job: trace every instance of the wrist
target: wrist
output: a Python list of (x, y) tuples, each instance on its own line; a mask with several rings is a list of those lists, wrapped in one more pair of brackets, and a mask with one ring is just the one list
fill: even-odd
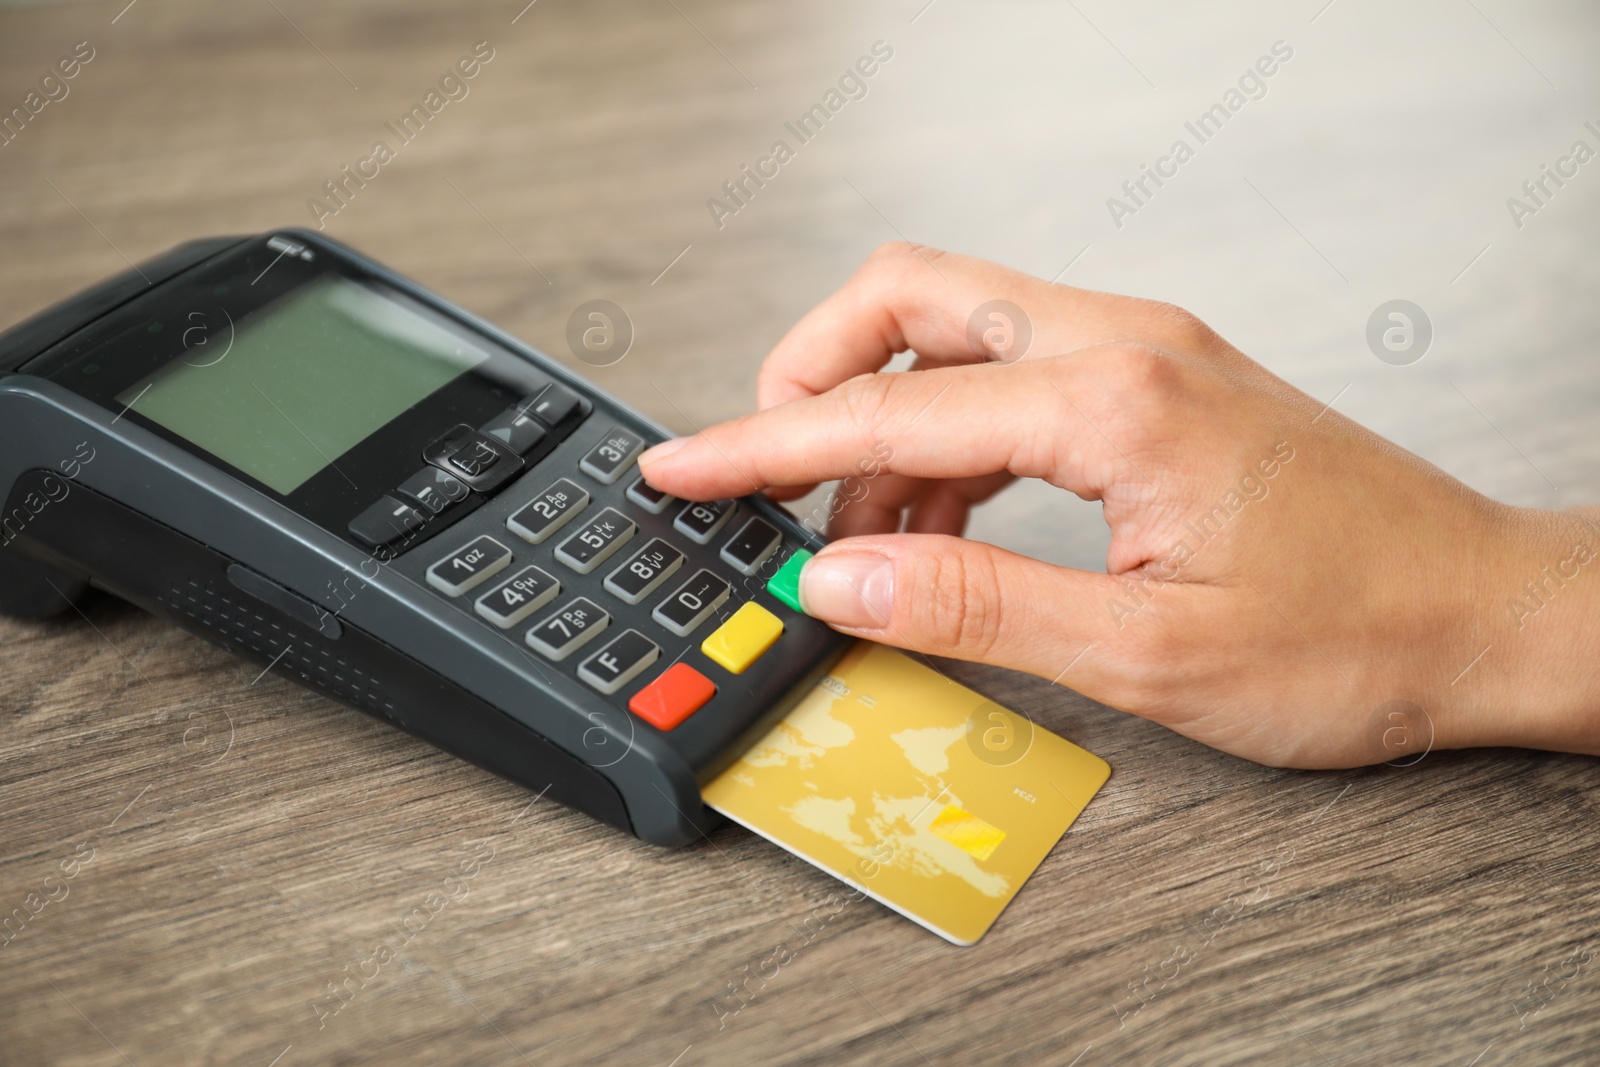
[(1435, 703), (1442, 724), (1440, 747), (1509, 746), (1600, 754), (1600, 509), (1588, 508), (1553, 511), (1505, 508), (1492, 524), (1496, 534), (1464, 556), (1478, 563), (1464, 576), (1466, 603), (1457, 598), (1454, 647), (1463, 648), (1460, 673), (1442, 681)]

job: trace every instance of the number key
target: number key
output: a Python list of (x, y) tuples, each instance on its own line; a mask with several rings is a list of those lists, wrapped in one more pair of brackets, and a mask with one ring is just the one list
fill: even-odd
[(674, 522), (676, 528), (696, 543), (704, 545), (729, 521), (736, 507), (733, 500), (719, 500), (709, 502), (691, 503), (678, 514)]
[(654, 609), (651, 617), (678, 636), (687, 637), (717, 608), (727, 601), (731, 592), (731, 585), (708, 570), (702, 569), (663, 602)]
[(631, 539), (638, 528), (634, 523), (612, 507), (601, 511), (581, 529), (556, 548), (555, 556), (581, 574), (589, 574)]
[(607, 576), (603, 584), (611, 592), (630, 605), (638, 604), (681, 567), (685, 559), (684, 554), (661, 539), (655, 537), (627, 562)]
[(426, 575), (428, 584), (452, 597), (461, 596), (510, 564), (513, 555), (509, 549), (491, 537), (481, 536), (472, 542), (429, 567)]
[(580, 469), (603, 484), (612, 485), (628, 467), (641, 449), (643, 444), (642, 437), (620, 426), (610, 431), (603, 440), (580, 461)]
[(526, 634), (526, 643), (552, 660), (561, 661), (581, 646), (596, 637), (609, 625), (610, 615), (587, 598), (576, 597)]
[(503, 629), (512, 627), (554, 599), (560, 592), (560, 582), (541, 568), (529, 565), (475, 601), (475, 609), (478, 614)]
[(676, 498), (648, 484), (641, 474), (629, 487), (626, 491), (627, 498), (651, 514), (660, 514)]
[(506, 524), (511, 531), (531, 543), (538, 544), (557, 532), (578, 515), (591, 499), (585, 489), (565, 478), (558, 480), (535, 497), (532, 501), (508, 518)]

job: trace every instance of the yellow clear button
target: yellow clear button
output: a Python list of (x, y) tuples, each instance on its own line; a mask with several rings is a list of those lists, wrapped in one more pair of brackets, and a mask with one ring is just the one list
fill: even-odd
[(773, 645), (784, 630), (783, 623), (772, 613), (758, 604), (751, 602), (744, 605), (702, 643), (701, 650), (709, 658), (733, 674), (741, 674)]

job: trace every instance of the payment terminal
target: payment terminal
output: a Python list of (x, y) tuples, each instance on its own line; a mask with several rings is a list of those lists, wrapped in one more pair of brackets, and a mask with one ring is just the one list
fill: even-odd
[(671, 498), (642, 480), (635, 460), (666, 431), (523, 343), (345, 247), (312, 232), (293, 231), (188, 243), (0, 333), (0, 614), (36, 618), (72, 612), (99, 589), (125, 599), (233, 653), (648, 841), (672, 847), (697, 839), (720, 820), (702, 804), (700, 788), (741, 755), (818, 682), (851, 642), (797, 610), (796, 573), (818, 538), (762, 495), (698, 503)]

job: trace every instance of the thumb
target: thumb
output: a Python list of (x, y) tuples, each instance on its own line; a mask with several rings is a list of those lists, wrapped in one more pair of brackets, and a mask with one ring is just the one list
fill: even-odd
[(1121, 593), (1111, 576), (1055, 566), (978, 542), (945, 535), (891, 534), (848, 538), (824, 548), (804, 566), (800, 579), (800, 598), (807, 613), (844, 632), (920, 652), (1014, 668), (1055, 679), (1087, 645), (1117, 632), (1108, 623), (1106, 600)]

